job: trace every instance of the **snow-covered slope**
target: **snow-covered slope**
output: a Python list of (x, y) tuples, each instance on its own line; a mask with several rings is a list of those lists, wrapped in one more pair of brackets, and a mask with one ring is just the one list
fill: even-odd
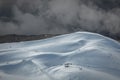
[(75, 32), (77, 33), (68, 34), (51, 38), (42, 40), (31, 41), (15, 43), (8, 43), (0, 44), (0, 80), (120, 80), (120, 76), (119, 78), (120, 72), (120, 45), (118, 42), (98, 34), (85, 32)]

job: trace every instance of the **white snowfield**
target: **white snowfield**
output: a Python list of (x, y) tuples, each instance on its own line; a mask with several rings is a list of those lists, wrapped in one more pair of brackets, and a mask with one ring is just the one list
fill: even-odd
[(42, 40), (30, 41), (15, 43), (8, 43), (0, 44), (0, 80), (120, 80), (120, 43), (116, 41), (100, 35), (98, 34), (86, 32), (75, 32), (77, 33), (68, 34), (51, 38), (46, 39)]

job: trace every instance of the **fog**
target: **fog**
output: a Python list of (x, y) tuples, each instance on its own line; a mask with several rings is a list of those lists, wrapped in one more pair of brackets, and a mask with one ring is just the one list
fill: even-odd
[(120, 14), (119, 16), (120, 10), (118, 4), (120, 1), (116, 0), (106, 0), (106, 2), (103, 1), (105, 0), (8, 0), (10, 1), (4, 0), (0, 0), (0, 35), (10, 34), (29, 35), (49, 34), (60, 34), (69, 33), (77, 31), (86, 31), (95, 32), (107, 35), (116, 35), (120, 34)]

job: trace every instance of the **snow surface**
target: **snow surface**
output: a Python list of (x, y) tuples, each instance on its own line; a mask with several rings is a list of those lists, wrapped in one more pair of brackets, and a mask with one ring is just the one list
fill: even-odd
[[(42, 40), (30, 41), (15, 43), (8, 43), (0, 44), (0, 80), (120, 80), (120, 44), (116, 41), (100, 35), (98, 34), (86, 32), (75, 32), (77, 33), (68, 34), (51, 38), (46, 39)], [(69, 67), (65, 67), (66, 62), (67, 63), (73, 63)]]

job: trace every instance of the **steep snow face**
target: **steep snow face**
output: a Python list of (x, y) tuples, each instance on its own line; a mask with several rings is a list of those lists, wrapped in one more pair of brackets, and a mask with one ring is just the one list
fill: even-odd
[(120, 80), (120, 76), (119, 78), (120, 72), (120, 45), (118, 42), (98, 34), (86, 32), (75, 32), (77, 33), (68, 34), (51, 38), (42, 40), (31, 41), (15, 43), (8, 43), (0, 44), (0, 80)]

